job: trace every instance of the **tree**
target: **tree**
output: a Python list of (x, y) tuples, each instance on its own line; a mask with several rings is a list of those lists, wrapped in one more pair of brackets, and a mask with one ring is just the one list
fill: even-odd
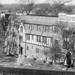
[(33, 9), (33, 7), (34, 3), (31, 3), (24, 6), (24, 11), (25, 11), (28, 16), (29, 14)]
[(0, 49), (1, 53), (3, 52), (4, 44), (6, 38), (7, 28), (9, 23), (9, 19), (7, 17), (6, 19), (6, 15), (5, 17), (0, 17), (0, 45), (1, 51)]
[(53, 0), (51, 1), (51, 0), (47, 0), (48, 2), (52, 1), (51, 2), (54, 4), (65, 4), (71, 2), (73, 0)]
[(48, 15), (45, 8), (38, 8), (40, 9), (35, 9), (35, 14), (38, 15)]
[(47, 3), (41, 3), (43, 4), (38, 4), (34, 5), (34, 9), (33, 10), (35, 13), (35, 15), (48, 15), (49, 13), (50, 11), (51, 13), (52, 8), (50, 4), (49, 3), (45, 4)]
[(55, 64), (56, 62), (57, 57), (58, 59), (61, 58), (61, 53), (62, 55), (61, 50), (57, 41), (53, 44), (53, 45), (51, 49), (52, 59), (52, 61), (53, 59)]
[(21, 0), (20, 3), (22, 7), (22, 12), (24, 12), (25, 11), (28, 16), (29, 14), (33, 9), (34, 4), (34, 0)]
[(69, 14), (73, 13), (73, 11), (74, 7), (72, 6), (65, 6), (63, 7), (64, 11), (65, 12)]
[[(65, 12), (69, 13), (72, 12), (72, 9), (70, 9), (66, 6), (64, 5), (67, 3), (71, 2), (73, 0), (52, 0), (53, 4), (52, 5), (52, 9), (54, 10), (50, 11), (54, 14), (52, 15), (58, 16), (58, 13)], [(51, 0), (49, 0), (49, 1), (50, 1)], [(65, 7), (66, 7), (66, 8), (65, 9)]]
[[(46, 63), (47, 61), (47, 57), (51, 57), (52, 58), (52, 62), (53, 64), (57, 62), (56, 61), (58, 58), (60, 60), (62, 56), (62, 53), (58, 43), (57, 40), (53, 43), (53, 46), (51, 48), (47, 49), (46, 48), (43, 52), (46, 58)], [(53, 61), (54, 61), (54, 62), (53, 63)]]
[(19, 3), (22, 4), (27, 4), (34, 3), (34, 0), (20, 0)]
[(4, 52), (8, 55), (14, 55), (18, 53), (16, 53), (18, 49), (18, 36), (19, 38), (18, 31), (18, 26), (17, 28), (18, 24), (15, 22), (17, 22), (17, 18), (16, 15), (11, 15), (10, 23), (9, 24), (7, 28), (6, 32), (5, 45), (4, 44), (5, 47)]
[(5, 35), (9, 22), (9, 20), (7, 18), (3, 17), (0, 19), (0, 34), (2, 34), (4, 38), (7, 36)]

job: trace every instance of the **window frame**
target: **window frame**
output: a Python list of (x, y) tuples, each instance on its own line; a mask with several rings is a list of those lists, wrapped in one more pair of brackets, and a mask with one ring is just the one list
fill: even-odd
[(38, 35), (37, 38), (37, 42), (40, 42), (41, 44), (42, 39), (41, 41), (41, 36)]
[(30, 34), (26, 34), (26, 40), (29, 40), (30, 42)]
[(42, 38), (42, 42), (45, 44), (47, 44), (47, 37), (43, 36)]

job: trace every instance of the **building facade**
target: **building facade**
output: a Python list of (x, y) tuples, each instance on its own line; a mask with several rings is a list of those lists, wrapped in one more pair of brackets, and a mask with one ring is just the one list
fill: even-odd
[(49, 17), (35, 16), (25, 16), (21, 15), (19, 18), (21, 22), (20, 21), (19, 32), (20, 40), (19, 38), (20, 43), (23, 48), (22, 54), (28, 57), (29, 58), (36, 58), (40, 59), (38, 58), (43, 59), (45, 58), (44, 51), (46, 50), (50, 50), (50, 49), (53, 45), (54, 42), (55, 44), (56, 40), (59, 44), (61, 48), (62, 46), (62, 35), (61, 35), (58, 23), (58, 18), (56, 17)]

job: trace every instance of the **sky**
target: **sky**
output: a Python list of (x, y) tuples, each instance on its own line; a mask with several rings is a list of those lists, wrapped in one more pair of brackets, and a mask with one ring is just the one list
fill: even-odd
[[(10, 4), (19, 3), (19, 0), (1, 0), (1, 3), (4, 4)], [(46, 0), (35, 0), (35, 3), (42, 3), (46, 2)], [(73, 1), (68, 4), (75, 5), (75, 0), (73, 0)]]
[[(0, 0), (2, 4), (10, 4), (19, 3), (20, 0)], [(43, 3), (47, 1), (45, 0), (34, 0), (36, 4), (37, 3)]]
[(1, 3), (4, 4), (11, 4), (18, 3), (14, 0), (2, 0)]

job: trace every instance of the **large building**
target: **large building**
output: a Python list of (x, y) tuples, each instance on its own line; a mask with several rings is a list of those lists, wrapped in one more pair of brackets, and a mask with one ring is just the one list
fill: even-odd
[(62, 26), (62, 24), (65, 25), (70, 28), (75, 28), (75, 14), (71, 14), (59, 13), (58, 23), (59, 22)]
[(58, 17), (50, 17), (36, 16), (27, 16), (21, 15), (20, 17), (19, 15), (20, 24), (19, 28), (20, 40), (19, 38), (20, 43), (23, 48), (22, 54), (25, 55), (30, 58), (42, 58), (43, 60), (44, 54), (44, 50), (50, 50), (50, 49), (53, 45), (54, 42), (58, 42), (61, 48), (62, 44), (62, 35), (61, 35), (58, 23)]

